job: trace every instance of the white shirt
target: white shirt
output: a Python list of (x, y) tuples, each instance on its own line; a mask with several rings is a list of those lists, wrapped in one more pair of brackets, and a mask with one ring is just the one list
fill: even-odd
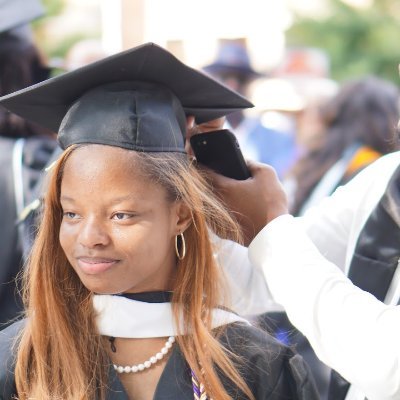
[[(333, 195), (311, 210), (303, 217), (296, 219), (288, 215), (277, 218), (261, 231), (249, 247), (250, 258), (255, 267), (262, 270), (274, 299), (284, 306), (289, 317), (296, 327), (305, 334), (320, 359), (338, 372), (371, 400), (391, 400), (400, 399), (400, 306), (386, 305), (379, 301), (375, 297), (353, 285), (342, 272), (347, 272), (359, 233), (374, 208), (381, 198), (393, 172), (400, 165), (400, 151), (383, 157), (364, 170), (347, 185), (338, 189)], [(248, 292), (254, 297), (254, 288), (247, 287)], [(398, 299), (391, 299), (395, 305)]]

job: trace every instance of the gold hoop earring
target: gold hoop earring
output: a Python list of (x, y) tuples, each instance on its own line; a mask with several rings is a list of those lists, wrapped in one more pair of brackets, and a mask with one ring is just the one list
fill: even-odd
[[(175, 236), (175, 248), (176, 254), (179, 260), (183, 260), (186, 254), (186, 248), (185, 239), (183, 233), (179, 233), (179, 234)], [(180, 236), (181, 244), (181, 254), (180, 254), (178, 246), (178, 236)]]

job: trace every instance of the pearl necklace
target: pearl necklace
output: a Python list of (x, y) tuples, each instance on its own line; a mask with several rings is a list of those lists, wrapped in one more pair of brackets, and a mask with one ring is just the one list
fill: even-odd
[(136, 373), (144, 370), (149, 368), (156, 363), (164, 358), (164, 356), (168, 353), (172, 346), (175, 341), (175, 336), (170, 336), (166, 342), (164, 346), (156, 355), (151, 357), (147, 360), (142, 363), (136, 365), (128, 366), (120, 366), (113, 364), (114, 369), (119, 373)]

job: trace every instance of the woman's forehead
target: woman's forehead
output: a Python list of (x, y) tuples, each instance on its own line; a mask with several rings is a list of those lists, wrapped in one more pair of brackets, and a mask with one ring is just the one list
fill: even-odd
[(103, 145), (88, 145), (75, 149), (66, 160), (61, 181), (61, 200), (95, 205), (114, 204), (124, 200), (136, 202), (157, 203), (166, 199), (166, 191), (162, 185), (157, 183), (142, 172), (141, 164), (139, 155), (135, 152)]
[(127, 183), (138, 179), (143, 180), (143, 170), (139, 155), (135, 152), (120, 148), (106, 145), (90, 144), (74, 149), (65, 162), (63, 173), (63, 183), (66, 179), (73, 178), (72, 183), (77, 184), (84, 181), (109, 180), (110, 190), (117, 184), (126, 181)]
[(85, 144), (75, 148), (66, 160), (66, 165), (70, 164), (70, 161), (87, 164), (100, 164), (105, 162), (109, 163), (110, 167), (126, 164), (127, 167), (132, 166), (139, 167), (140, 163), (140, 157), (138, 152), (115, 146), (96, 144)]

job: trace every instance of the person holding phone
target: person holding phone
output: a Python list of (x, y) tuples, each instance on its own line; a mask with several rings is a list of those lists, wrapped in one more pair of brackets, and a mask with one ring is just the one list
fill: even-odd
[[(300, 218), (294, 218), (288, 214), (286, 196), (273, 169), (265, 165), (248, 162), (252, 177), (244, 181), (235, 181), (208, 170), (208, 174), (214, 188), (230, 209), (243, 217), (240, 221), (246, 233), (250, 259), (256, 269), (261, 269), (276, 301), (283, 305), (292, 323), (307, 337), (320, 359), (350, 382), (351, 387), (338, 375), (333, 377), (329, 398), (333, 400), (394, 400), (400, 397), (400, 348), (399, 344), (400, 328), (400, 271), (398, 267), (400, 235), (399, 223), (400, 219), (400, 151), (382, 157), (365, 169), (351, 181)], [(244, 290), (254, 298), (258, 289), (247, 285)]]

